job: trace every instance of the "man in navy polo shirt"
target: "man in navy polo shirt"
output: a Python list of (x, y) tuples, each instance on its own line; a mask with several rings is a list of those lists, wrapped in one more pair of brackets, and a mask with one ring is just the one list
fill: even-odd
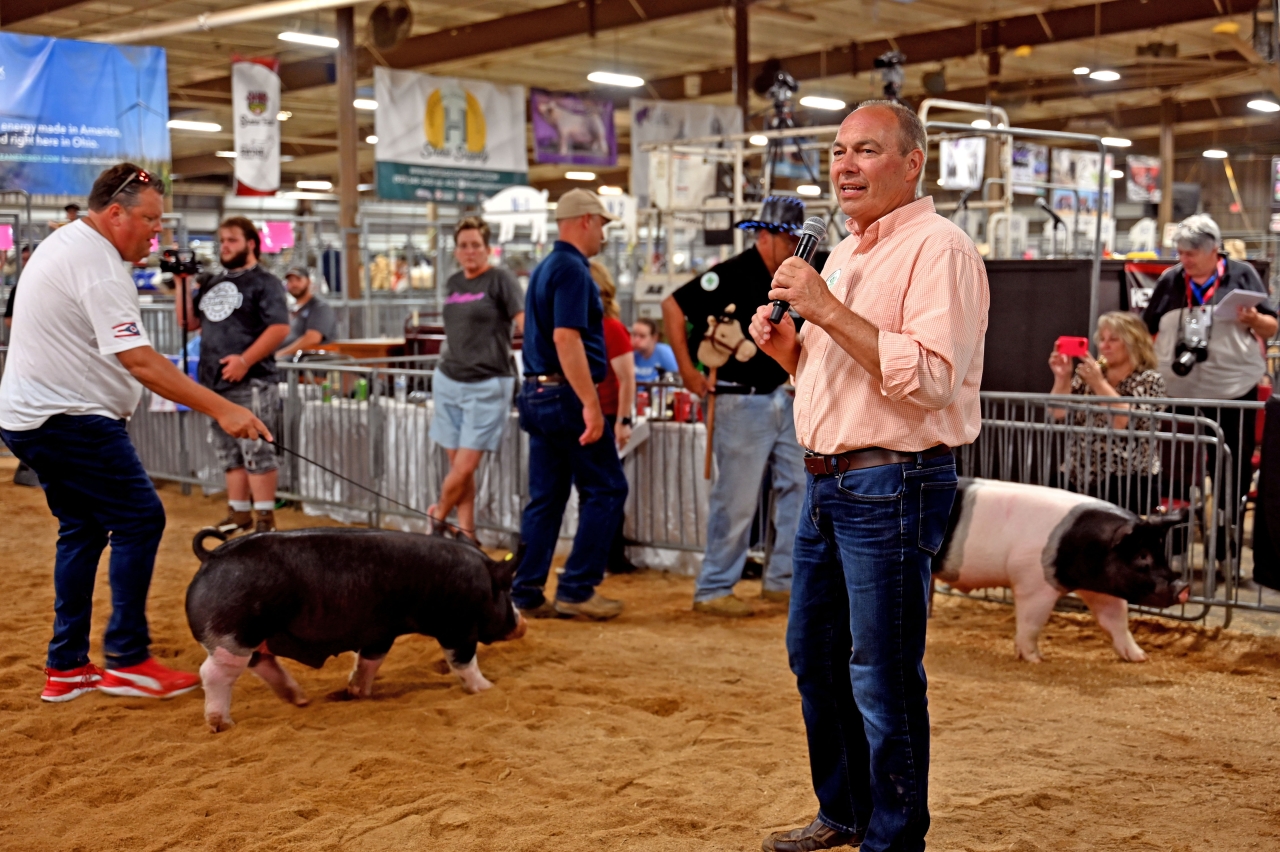
[[(529, 503), (522, 514), (521, 531), (523, 554), (514, 579), (512, 594), (516, 606), (530, 617), (584, 617), (605, 621), (622, 612), (622, 602), (605, 598), (594, 590), (604, 577), (611, 536), (600, 531), (618, 529), (629, 488), (616, 452), (613, 432), (603, 415), (595, 386), (605, 378), (607, 365), (603, 331), (603, 309), (599, 292), (589, 273), (588, 258), (600, 252), (605, 223), (614, 219), (593, 192), (575, 188), (560, 198), (555, 212), (560, 235), (552, 251), (532, 273), (527, 291), (523, 348), (524, 382), (517, 399), (521, 426), (529, 435)], [(544, 588), (571, 486), (576, 486), (579, 496), (578, 532), (552, 602), (544, 598)]]

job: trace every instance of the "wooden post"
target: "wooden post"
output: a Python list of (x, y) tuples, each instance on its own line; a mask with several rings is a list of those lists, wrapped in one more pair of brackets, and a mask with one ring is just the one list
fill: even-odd
[(707, 404), (707, 412), (705, 425), (707, 433), (707, 442), (704, 463), (704, 479), (711, 479), (713, 455), (714, 431), (716, 398), (715, 389), (717, 378), (717, 367), (711, 367), (708, 378), (708, 386), (709, 390)]
[(1163, 249), (1163, 236), (1166, 225), (1173, 220), (1173, 192), (1175, 157), (1174, 123), (1176, 116), (1176, 105), (1172, 97), (1164, 97), (1161, 102), (1161, 119), (1159, 143), (1161, 165), (1160, 178), (1162, 194), (1158, 210), (1157, 232), (1156, 236), (1158, 249)]
[(336, 9), (336, 27), (339, 44), (336, 67), (337, 84), (339, 225), (342, 230), (343, 268), (344, 294), (348, 300), (359, 298), (361, 293), (359, 237), (356, 227), (358, 205), (357, 120), (354, 104), (356, 88), (356, 55), (354, 7)]

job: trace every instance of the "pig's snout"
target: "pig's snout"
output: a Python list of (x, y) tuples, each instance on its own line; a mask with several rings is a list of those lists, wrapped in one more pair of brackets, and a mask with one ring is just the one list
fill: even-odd
[(503, 637), (503, 641), (517, 640), (523, 638), (526, 634), (528, 625), (527, 621), (523, 615), (517, 612), (517, 619), (516, 624), (512, 631)]
[(1189, 584), (1185, 581), (1179, 580), (1172, 583), (1172, 589), (1179, 603), (1185, 604), (1189, 597)]

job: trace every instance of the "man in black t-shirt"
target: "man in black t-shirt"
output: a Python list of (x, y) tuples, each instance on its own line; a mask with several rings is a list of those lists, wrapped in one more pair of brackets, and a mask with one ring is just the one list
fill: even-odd
[[(273, 356), (289, 333), (289, 316), (282, 282), (257, 264), (261, 240), (254, 224), (245, 217), (231, 217), (219, 227), (220, 257), (225, 272), (203, 284), (185, 306), (175, 301), (178, 323), (201, 333), (201, 352), (197, 375), (200, 383), (232, 401), (250, 408), (274, 434), (278, 433), (279, 409), (278, 378)], [(230, 512), (219, 526), (229, 529), (273, 530), (278, 465), (271, 443), (232, 438), (214, 422), (210, 426), (211, 440), (225, 472)]]
[[(697, 612), (732, 617), (750, 616), (752, 607), (732, 594), (734, 586), (741, 578), (749, 544), (749, 536), (766, 467), (770, 465), (774, 498), (776, 541), (764, 573), (762, 600), (779, 603), (789, 599), (792, 571), (792, 550), (803, 498), (803, 454), (795, 435), (792, 394), (782, 388), (790, 377), (776, 361), (756, 349), (746, 331), (757, 308), (767, 303), (774, 271), (795, 251), (805, 216), (804, 204), (797, 198), (774, 196), (766, 198), (759, 218), (736, 225), (755, 234), (754, 245), (739, 255), (717, 265), (675, 291), (662, 302), (665, 329), (687, 390), (700, 396), (715, 393), (717, 400), (713, 453), (718, 471), (709, 496), (707, 542), (692, 608)], [(734, 347), (728, 361), (718, 368), (715, 388), (699, 369), (697, 351), (714, 325), (717, 345)]]

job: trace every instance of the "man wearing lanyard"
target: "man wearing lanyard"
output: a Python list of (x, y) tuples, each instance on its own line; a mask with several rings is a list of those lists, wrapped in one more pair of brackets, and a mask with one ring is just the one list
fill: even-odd
[[(1142, 318), (1154, 336), (1157, 362), (1170, 397), (1216, 400), (1257, 400), (1257, 385), (1267, 370), (1262, 346), (1277, 332), (1277, 309), (1265, 296), (1267, 289), (1251, 265), (1231, 260), (1219, 251), (1221, 236), (1217, 224), (1206, 214), (1196, 214), (1180, 222), (1173, 237), (1180, 262), (1160, 275)], [(1255, 411), (1227, 408), (1221, 410), (1219, 422), (1234, 462), (1233, 481), (1241, 494), (1252, 472), (1252, 457), (1255, 445)], [(1240, 307), (1233, 317), (1213, 317), (1213, 307), (1236, 290), (1254, 291), (1264, 297), (1254, 306)], [(1218, 557), (1225, 555), (1225, 538), (1219, 535)], [(1195, 409), (1178, 407), (1177, 413), (1193, 414)], [(1197, 347), (1197, 327), (1206, 343)]]

